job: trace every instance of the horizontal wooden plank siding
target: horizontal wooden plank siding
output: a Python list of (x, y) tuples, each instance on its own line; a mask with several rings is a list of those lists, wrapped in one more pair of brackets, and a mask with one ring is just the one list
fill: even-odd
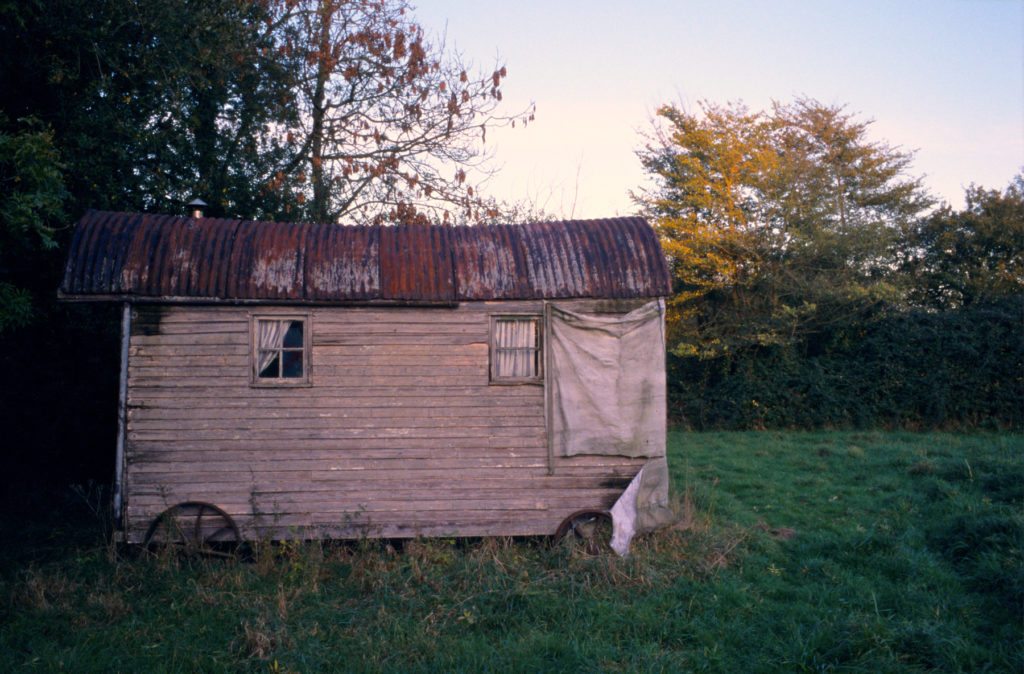
[[(219, 505), (237, 521), (245, 537), (311, 537), (550, 534), (568, 514), (583, 508), (609, 508), (644, 461), (602, 456), (561, 458), (550, 475), (542, 385), (493, 386), (488, 380), (490, 314), (542, 313), (541, 301), (469, 302), (456, 307), (137, 306), (128, 351), (125, 511), (126, 540), (139, 543), (153, 518), (170, 506), (193, 499)], [(304, 316), (311, 331), (308, 387), (252, 386), (251, 317)]]

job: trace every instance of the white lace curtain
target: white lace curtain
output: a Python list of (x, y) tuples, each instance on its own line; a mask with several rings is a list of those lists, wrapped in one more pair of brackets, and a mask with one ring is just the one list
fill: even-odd
[[(285, 335), (289, 322), (280, 320), (258, 320), (258, 365), (257, 374), (262, 375), (265, 370), (281, 352)], [(273, 373), (275, 376), (279, 373)]]
[(538, 376), (537, 341), (537, 321), (533, 319), (504, 319), (497, 321), (495, 339), (496, 352), (495, 375), (499, 377), (520, 378), (530, 378)]

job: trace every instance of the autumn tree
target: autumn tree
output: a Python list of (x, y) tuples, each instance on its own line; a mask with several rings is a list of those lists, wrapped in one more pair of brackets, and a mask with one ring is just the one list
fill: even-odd
[(773, 141), (781, 159), (778, 171), (772, 176), (775, 207), (773, 226), (777, 229), (786, 254), (784, 260), (789, 265), (805, 270), (817, 269), (836, 281), (832, 286), (842, 294), (870, 292), (872, 283), (891, 277), (896, 246), (903, 233), (933, 202), (922, 187), (921, 179), (908, 176), (912, 154), (868, 138), (870, 122), (857, 119), (842, 108), (800, 98), (793, 105), (774, 104), (772, 116), (774, 128)]
[(776, 103), (770, 111), (752, 112), (740, 103), (723, 106), (703, 102), (696, 113), (664, 105), (639, 157), (652, 183), (633, 197), (653, 221), (672, 265), (676, 294), (672, 299), (672, 331), (676, 354), (714, 357), (748, 347), (790, 343), (838, 320), (843, 320), (896, 293), (891, 281), (896, 237), (930, 202), (919, 181), (905, 175), (912, 155), (868, 138), (868, 123), (858, 120), (841, 108), (803, 98), (789, 104)]
[(496, 216), (497, 204), (481, 197), (472, 177), (485, 160), (487, 129), (531, 118), (529, 110), (517, 117), (498, 114), (506, 68), (500, 64), (479, 74), (441, 42), (432, 41), (413, 19), (406, 0), (134, 0), (44, 0), (28, 3), (8, 3), (0, 8), (0, 105), (11, 120), (32, 114), (53, 129), (54, 140), (70, 170), (66, 173), (72, 213), (87, 208), (176, 212), (195, 195), (210, 203), (210, 214), (269, 219), (363, 222), (457, 218), (472, 222)]
[[(275, 32), (277, 52), (292, 70), (297, 119), (286, 131), (293, 157), (263, 188), (292, 195), (302, 217), (318, 222), (447, 221), (455, 214), (474, 222), (494, 215), (493, 205), (481, 199), (469, 179), (469, 171), (485, 157), (484, 144), (488, 128), (514, 123), (514, 117), (497, 113), (507, 72), (503, 64), (484, 74), (475, 73), (460, 56), (431, 41), (410, 15), (410, 7), (405, 0), (356, 1), (352, 0), (277, 0), (270, 4), (273, 20), (281, 26)], [(519, 116), (529, 122), (530, 111)]]
[(654, 186), (633, 196), (654, 224), (671, 265), (675, 294), (670, 300), (671, 316), (670, 326), (678, 338), (683, 325), (694, 328), (704, 319), (700, 310), (702, 302), (715, 294), (737, 289), (754, 275), (763, 247), (757, 240), (765, 235), (764, 216), (760, 211), (766, 186), (765, 179), (777, 162), (768, 139), (770, 132), (768, 121), (762, 113), (753, 113), (740, 103), (723, 106), (704, 103), (701, 117), (672, 106), (664, 106), (656, 113), (666, 123), (656, 125), (646, 149), (638, 153), (649, 176), (655, 177)]

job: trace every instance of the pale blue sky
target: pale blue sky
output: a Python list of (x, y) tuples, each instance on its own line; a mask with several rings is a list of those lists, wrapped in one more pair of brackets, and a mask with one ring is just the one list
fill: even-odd
[(874, 123), (871, 137), (917, 152), (913, 170), (936, 196), (962, 208), (963, 188), (972, 182), (1002, 190), (1024, 164), (1024, 0), (717, 0), (612, 2), (604, 0), (419, 0), (415, 16), (430, 34), (447, 30), (448, 42), (488, 73), (498, 57), (509, 68), (503, 91), (509, 113), (533, 100), (537, 106), (536, 121), (527, 128), (487, 134), (501, 172), (486, 188), (498, 198), (531, 200), (560, 217), (606, 217), (634, 212), (627, 192), (640, 186), (644, 177), (634, 154), (652, 112), (666, 101), (691, 106), (704, 98), (719, 103), (741, 99), (753, 109), (766, 109), (773, 99), (788, 102), (801, 95), (840, 105)]

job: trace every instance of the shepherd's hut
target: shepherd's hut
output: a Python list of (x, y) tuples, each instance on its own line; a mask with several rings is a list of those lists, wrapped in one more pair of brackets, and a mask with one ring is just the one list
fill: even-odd
[(64, 300), (117, 302), (123, 305), (119, 429), (116, 457), (115, 514), (122, 538), (131, 543), (176, 534), (208, 541), (260, 538), (548, 535), (608, 511), (630, 487), (615, 516), (620, 540), (634, 528), (646, 529), (669, 518), (665, 461), (664, 297), (671, 291), (665, 260), (653, 230), (639, 217), (492, 226), (337, 226), (90, 211), (77, 224), (59, 293)]

